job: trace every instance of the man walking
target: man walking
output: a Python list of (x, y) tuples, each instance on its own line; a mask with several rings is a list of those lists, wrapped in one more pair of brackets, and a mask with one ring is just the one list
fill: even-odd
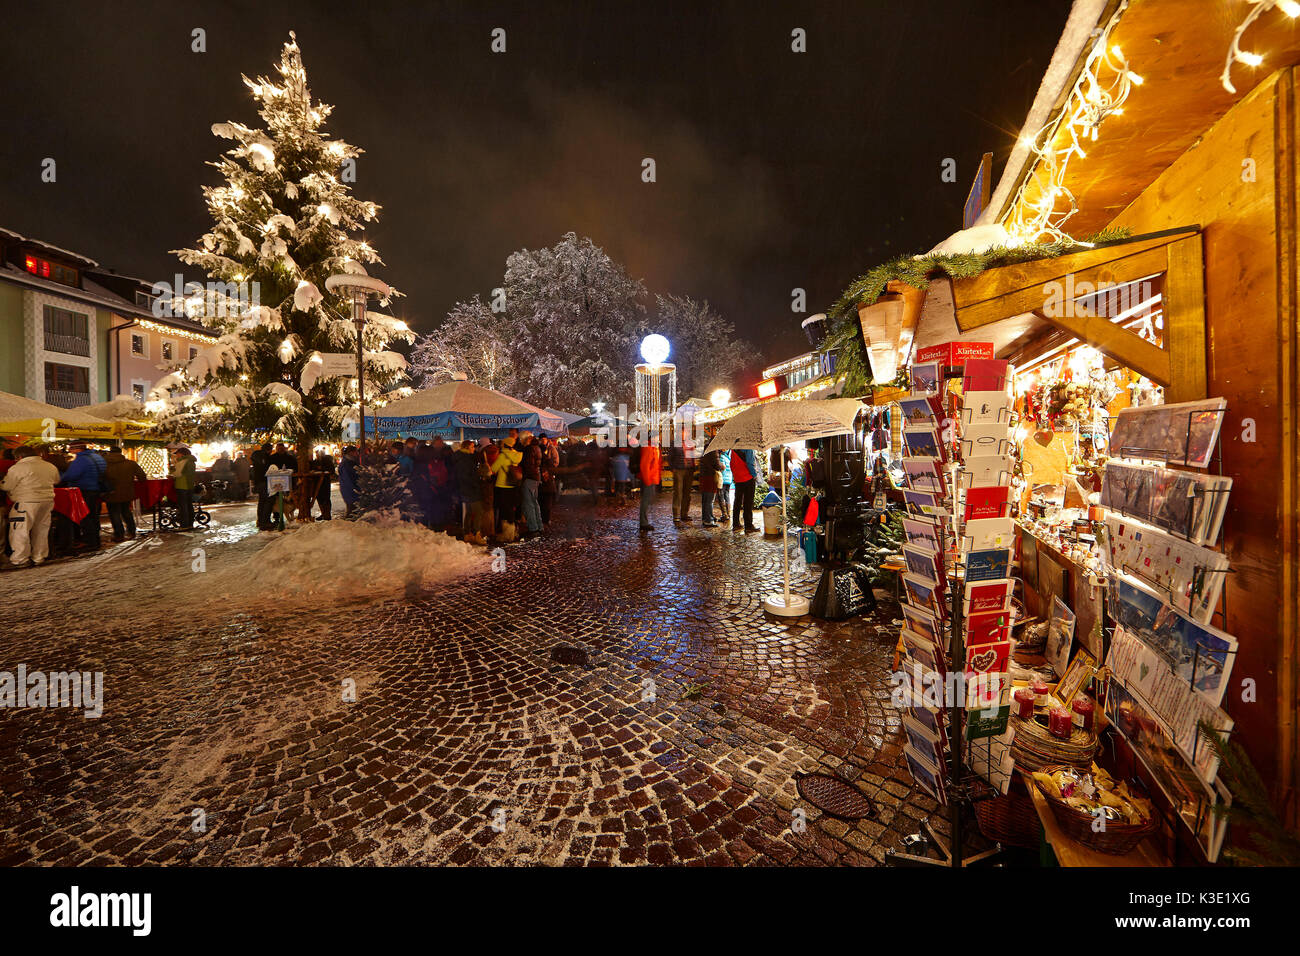
[(266, 477), (267, 471), (271, 464), (272, 445), (268, 442), (263, 444), (252, 454), (250, 471), (254, 489), (257, 494), (257, 526), (259, 531), (271, 531), (271, 497), (268, 492)]
[(53, 508), (55, 486), (60, 476), (56, 466), (43, 460), (30, 446), (21, 446), (15, 450), (16, 460), (0, 480), (0, 486), (13, 502), (9, 515), (9, 538), (12, 549), (12, 563), (20, 568), (30, 561), (35, 565), (41, 565), (47, 559), (50, 520)]
[(106, 495), (107, 508), (113, 531), (113, 541), (120, 542), (128, 538), (135, 539), (137, 531), (134, 516), (135, 482), (146, 480), (146, 476), (138, 463), (124, 456), (117, 445), (111, 445), (105, 457), (107, 465), (106, 478), (109, 489)]
[(176, 451), (176, 458), (172, 465), (171, 474), (176, 492), (180, 530), (194, 530), (194, 498), (195, 492), (196, 460), (185, 446)]
[(661, 453), (656, 438), (651, 438), (648, 444), (641, 449), (638, 465), (638, 472), (641, 480), (640, 531), (652, 531), (654, 527), (650, 524), (649, 513), (653, 505), (661, 478)]
[(674, 429), (668, 453), (668, 463), (673, 476), (673, 523), (690, 522), (689, 510), (694, 474), (694, 460), (688, 456), (686, 430), (680, 427)]
[(89, 512), (80, 524), (81, 550), (97, 551), (101, 547), (100, 524), (100, 513), (101, 497), (106, 487), (105, 478), (107, 464), (103, 457), (87, 448), (85, 441), (73, 441), (69, 447), (76, 455), (64, 473), (60, 485), (67, 487), (75, 487), (80, 490)]
[(322, 476), (316, 496), (316, 502), (320, 509), (321, 520), (327, 521), (332, 519), (332, 487), (335, 477), (335, 463), (333, 457), (321, 448), (312, 462), (311, 471)]
[(734, 480), (734, 501), (731, 513), (733, 531), (741, 530), (742, 513), (744, 532), (755, 532), (760, 530), (753, 525), (753, 502), (755, 491), (758, 465), (754, 452), (749, 449), (732, 449), (731, 454), (731, 467)]
[(345, 505), (345, 517), (350, 517), (357, 497), (356, 486), (357, 481), (358, 451), (356, 447), (349, 445), (342, 450), (342, 457), (338, 467), (340, 493)]
[(523, 475), (523, 510), (527, 528), (526, 537), (535, 537), (541, 533), (542, 527), (539, 494), (541, 480), (542, 460), (540, 445), (531, 432), (523, 431), (519, 435), (523, 453), (522, 465)]

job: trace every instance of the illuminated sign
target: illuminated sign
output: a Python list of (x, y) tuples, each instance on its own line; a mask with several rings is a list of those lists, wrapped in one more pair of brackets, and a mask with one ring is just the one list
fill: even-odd
[(758, 384), (757, 389), (757, 393), (758, 397), (763, 399), (772, 397), (776, 395), (778, 391), (778, 387), (775, 379), (768, 379)]

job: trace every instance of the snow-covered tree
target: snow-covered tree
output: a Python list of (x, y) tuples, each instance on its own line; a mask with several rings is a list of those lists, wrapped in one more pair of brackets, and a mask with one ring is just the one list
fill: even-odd
[[(151, 396), (156, 407), (167, 403), (180, 430), (198, 433), (216, 428), (255, 437), (283, 436), (296, 441), (300, 470), (306, 470), (314, 442), (337, 437), (344, 421), (354, 413), (358, 396), (354, 377), (322, 377), (322, 353), (356, 352), (350, 302), (325, 290), (325, 278), (343, 272), (365, 274), (365, 264), (383, 264), (378, 252), (361, 234), (379, 213), (379, 205), (353, 197), (344, 173), (363, 151), (323, 131), (333, 107), (312, 99), (297, 42), (292, 32), (277, 66), (278, 79), (242, 77), (257, 104), (262, 128), (231, 121), (212, 126), (213, 134), (234, 143), (214, 165), (225, 182), (202, 189), (214, 224), (193, 249), (173, 250), (185, 263), (202, 268), (210, 279), (206, 292), (187, 287), (181, 308), (220, 332), (219, 341), (157, 384)], [(401, 321), (371, 313), (363, 338), (367, 405), (405, 376), (405, 358), (387, 348), (395, 340), (411, 341), (413, 335)]]
[[(415, 371), (430, 381), (444, 380), (454, 371), (464, 371), (474, 381), (538, 405), (577, 410), (597, 399), (614, 405), (629, 398), (633, 365), (637, 360), (635, 335), (644, 315), (645, 288), (591, 240), (569, 232), (555, 247), (514, 252), (508, 259), (503, 283), (505, 310), (494, 313), (478, 299), (456, 305), (442, 326), (421, 340), (411, 357)], [(484, 376), (489, 365), (497, 381), (490, 385)]]
[(515, 385), (514, 350), (509, 317), (504, 313), (494, 313), (477, 295), (469, 301), (457, 303), (435, 333), (423, 336), (411, 353), (411, 371), (423, 388), (449, 381), (457, 373), (464, 373), (475, 383), (492, 389), (510, 391)]
[(707, 301), (697, 302), (689, 297), (672, 295), (656, 295), (656, 314), (648, 318), (642, 332), (657, 332), (668, 338), (673, 348), (673, 360), (677, 366), (677, 393), (683, 399), (694, 396), (707, 398), (718, 387), (733, 387), (743, 371), (756, 365), (761, 359), (753, 345), (737, 336), (734, 325), (711, 307)]

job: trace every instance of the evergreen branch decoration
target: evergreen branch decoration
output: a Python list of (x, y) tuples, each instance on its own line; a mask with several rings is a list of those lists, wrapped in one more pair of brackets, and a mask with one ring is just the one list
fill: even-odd
[(1200, 737), (1213, 747), (1219, 759), (1219, 773), (1233, 796), (1231, 806), (1216, 805), (1215, 812), (1226, 816), (1246, 834), (1246, 845), (1230, 845), (1225, 851), (1226, 856), (1238, 863), (1254, 866), (1300, 866), (1300, 836), (1288, 828), (1282, 817), (1274, 807), (1265, 784), (1243, 747), (1234, 741), (1224, 741), (1220, 732), (1203, 720), (1200, 724)]
[(838, 355), (837, 368), (845, 376), (844, 396), (861, 396), (874, 384), (861, 338), (856, 311), (858, 305), (875, 302), (884, 293), (889, 282), (897, 280), (924, 291), (932, 279), (946, 276), (953, 279), (972, 278), (991, 268), (1041, 259), (1057, 257), (1128, 237), (1132, 230), (1120, 228), (1104, 230), (1084, 240), (1046, 244), (1029, 244), (1013, 247), (995, 246), (978, 253), (934, 254), (898, 257), (877, 266), (853, 282), (826, 312), (832, 327), (826, 345)]

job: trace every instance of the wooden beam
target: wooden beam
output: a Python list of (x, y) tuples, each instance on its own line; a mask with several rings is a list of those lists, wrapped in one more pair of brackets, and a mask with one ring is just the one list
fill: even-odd
[[(963, 333), (1015, 315), (1044, 310), (1055, 296), (1063, 296), (1072, 289), (1077, 296), (1079, 285), (1090, 284), (1094, 290), (1103, 285), (1120, 285), (1164, 272), (1168, 266), (1168, 243), (1120, 258), (1107, 260), (1073, 272), (1058, 273), (1053, 270), (1040, 272), (1042, 281), (1008, 291), (996, 297), (963, 306), (960, 299), (962, 282), (975, 280), (963, 280), (953, 283), (958, 327)], [(1006, 284), (1018, 286), (1027, 273), (1022, 272)], [(1055, 263), (1063, 260), (1040, 260)], [(1001, 272), (1000, 268), (988, 272)], [(1080, 311), (1076, 304), (1073, 311)]]
[(1049, 315), (1038, 309), (1033, 314), (1054, 326), (1065, 331), (1123, 365), (1167, 387), (1170, 382), (1170, 356), (1166, 351), (1102, 317), (1092, 315), (1076, 305), (1070, 315)]
[(1198, 232), (1200, 227), (1191, 226), (1171, 230), (1119, 243), (1104, 245), (1059, 257), (1039, 259), (997, 267), (970, 278), (953, 280), (953, 298), (958, 310), (1017, 291), (1036, 288), (1072, 273), (1077, 274), (1103, 264), (1169, 245)]
[(1168, 246), (1168, 265), (1163, 292), (1164, 310), (1164, 340), (1169, 354), (1171, 379), (1166, 390), (1166, 401), (1172, 403), (1207, 398), (1207, 357), (1204, 280), (1201, 236), (1195, 236)]
[(899, 338), (896, 344), (899, 363), (906, 364), (910, 359), (913, 343), (927, 296), (927, 292), (899, 280), (890, 280), (885, 288), (887, 292), (902, 295), (904, 307), (902, 317)]

